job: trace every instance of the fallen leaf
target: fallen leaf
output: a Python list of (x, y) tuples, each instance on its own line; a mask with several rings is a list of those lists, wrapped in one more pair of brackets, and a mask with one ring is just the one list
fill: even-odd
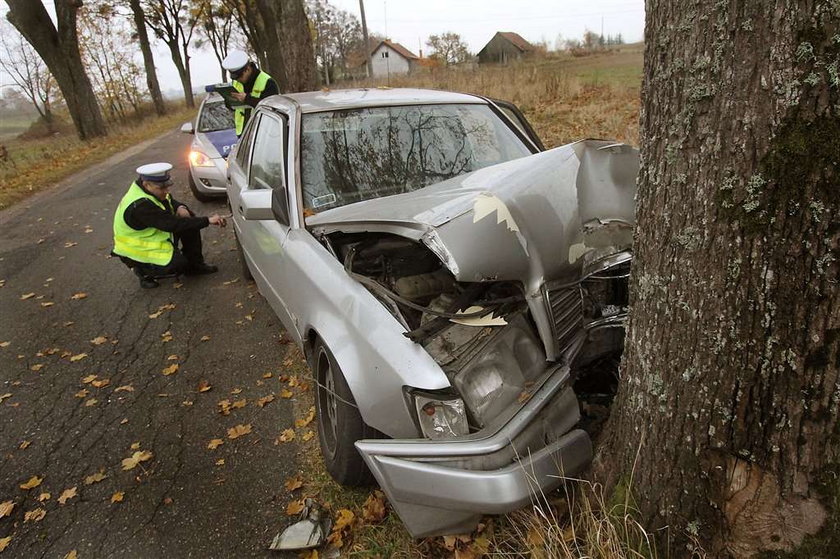
[(167, 360), (174, 361), (172, 360), (176, 361), (179, 359), (178, 355), (174, 354), (167, 356)]
[(518, 402), (521, 403), (525, 402), (531, 398), (531, 394), (530, 393), (526, 391), (522, 391), (519, 395), (517, 399)]
[(66, 321), (68, 322), (64, 322), (63, 325), (64, 327), (68, 327), (73, 325), (76, 323), (73, 321)]
[(4, 342), (0, 342), (0, 348), (4, 348), (10, 345), (10, 342), (8, 341), (2, 341)]
[(289, 381), (288, 380), (288, 375), (283, 374), (279, 376), (278, 379), (281, 383)]
[(77, 487), (75, 486), (64, 490), (57, 500), (63, 506), (69, 500), (77, 496)]
[(89, 341), (94, 345), (100, 345), (106, 342), (107, 341), (107, 337), (103, 336), (99, 336)]
[(0, 538), (0, 552), (4, 551), (8, 546), (12, 539), (12, 536), (8, 536), (6, 537)]
[(241, 436), (251, 433), (251, 424), (246, 424), (244, 425), (240, 424), (227, 430), (230, 439), (235, 439)]
[(92, 382), (97, 379), (97, 375), (92, 374), (82, 378), (81, 381), (84, 384), (88, 384)]
[(76, 362), (81, 360), (87, 357), (88, 353), (81, 353), (79, 354), (73, 355), (69, 358), (71, 362)]
[(124, 499), (124, 492), (115, 492), (112, 496), (110, 500), (111, 503), (118, 503), (123, 501)]
[(12, 501), (6, 501), (1, 503), (0, 504), (0, 518), (3, 518), (5, 516), (10, 516), (12, 511), (16, 504)]
[(134, 468), (141, 462), (149, 460), (153, 457), (152, 453), (148, 451), (135, 451), (130, 457), (122, 460), (122, 470), (129, 470)]
[(376, 523), (380, 522), (384, 519), (386, 512), (384, 498), (384, 494), (380, 491), (374, 491), (367, 499), (363, 505), (362, 510), (362, 516), (365, 522), (372, 523)]
[(39, 304), (43, 307), (50, 307), (54, 305), (56, 303), (52, 302), (43, 302)]
[(220, 446), (224, 443), (223, 439), (219, 439), (217, 438), (215, 439), (211, 439), (208, 444), (207, 447), (209, 449), (214, 450)]
[(296, 500), (291, 502), (287, 505), (286, 512), (287, 515), (292, 516), (296, 515), (300, 513), (304, 510), (305, 506), (303, 500)]
[(314, 433), (311, 429), (305, 433), (301, 437), (304, 442), (308, 441), (314, 438)]
[(163, 375), (167, 376), (171, 375), (175, 373), (179, 370), (179, 364), (173, 364), (167, 367), (166, 367), (161, 371)]
[(140, 449), (140, 442), (135, 442), (130, 445), (130, 449), (132, 450), (136, 450)]
[(83, 389), (76, 393), (75, 392), (75, 397), (80, 398), (85, 398), (88, 396), (89, 392), (87, 389)]
[(199, 383), (197, 389), (199, 393), (210, 391), (212, 387), (206, 380), (202, 379)]
[(223, 459), (218, 459), (215, 463), (215, 465), (220, 466), (225, 464), (225, 460)]
[(205, 335), (200, 338), (200, 341), (205, 342), (210, 340), (212, 338), (209, 336)]
[(294, 387), (298, 385), (300, 381), (299, 380), (297, 376), (295, 375), (296, 376), (291, 376), (288, 381), (288, 386), (290, 387)]
[(14, 395), (11, 393), (3, 393), (5, 394), (0, 394), (0, 403), (1, 403), (6, 399), (10, 398)]
[[(69, 552), (65, 555), (64, 559), (77, 559), (77, 553), (75, 549)], [(77, 243), (73, 243), (74, 246)]]
[(231, 408), (236, 409), (238, 409), (246, 406), (247, 402), (247, 399), (242, 399), (234, 401), (231, 405)]
[(294, 393), (286, 389), (282, 389), (279, 394), (281, 398), (288, 399), (292, 397)]
[(84, 483), (85, 485), (89, 485), (100, 482), (108, 477), (102, 469), (100, 471), (90, 475), (85, 478)]
[(276, 438), (275, 444), (283, 443), (292, 441), (295, 437), (295, 433), (293, 429), (286, 429)]
[(20, 450), (24, 450), (30, 446), (31, 445), (31, 441), (25, 440), (20, 443), (19, 448)]
[(162, 343), (166, 343), (172, 341), (173, 337), (170, 331), (166, 331), (161, 335), (161, 339)]
[(35, 296), (35, 294), (34, 292), (30, 292), (30, 293), (23, 294), (20, 296), (20, 300), (26, 300), (31, 298)]
[(239, 281), (239, 278), (223, 282), (223, 285), (230, 285), (238, 282)]
[(20, 488), (26, 490), (32, 489), (38, 486), (42, 483), (43, 479), (36, 476), (34, 476), (23, 484), (20, 485)]
[(132, 392), (136, 389), (131, 385), (123, 385), (114, 389), (114, 392), (119, 392), (123, 391), (128, 392)]
[(35, 364), (30, 367), (30, 370), (37, 372), (41, 370), (44, 366), (44, 364)]
[(84, 404), (85, 407), (91, 407), (97, 404), (98, 400), (96, 398), (92, 398), (85, 401)]
[(311, 423), (315, 416), (315, 406), (311, 406), (309, 411), (307, 415), (303, 418), (295, 420), (295, 427), (300, 428), (305, 427)]
[(87, 298), (87, 294), (83, 292), (80, 292), (75, 294), (70, 297), (71, 300), (80, 300), (86, 298)]
[(262, 375), (262, 378), (266, 379), (271, 378), (273, 376), (271, 372), (267, 372)]
[(274, 400), (275, 398), (274, 394), (270, 394), (266, 396), (258, 399), (256, 403), (259, 407), (263, 407)]
[(77, 245), (79, 243), (75, 242), (66, 242), (64, 246), (66, 247), (64, 248), (70, 248)]
[(293, 491), (303, 486), (303, 482), (298, 475), (297, 477), (287, 479), (284, 485), (287, 491)]
[(193, 401), (187, 400), (183, 401), (182, 401), (181, 405), (185, 407), (188, 407), (193, 405)]
[(47, 511), (40, 507), (30, 511), (25, 512), (24, 517), (24, 522), (32, 521), (37, 522), (43, 519), (46, 515)]
[(242, 391), (242, 389), (237, 387), (231, 390), (231, 394), (236, 395), (240, 394)]
[(334, 548), (339, 549), (343, 546), (343, 537), (345, 532), (349, 532), (352, 527), (355, 516), (353, 512), (347, 509), (340, 509), (331, 533), (327, 539), (328, 543)]
[(291, 367), (294, 363), (293, 359), (289, 358), (286, 358), (282, 363), (283, 366), (287, 368)]
[(51, 494), (48, 492), (42, 492), (37, 498), (38, 502), (43, 502), (48, 500), (51, 498)]
[(174, 501), (171, 497), (166, 497), (163, 499), (163, 503), (167, 505), (171, 505)]
[(224, 415), (229, 415), (231, 407), (231, 402), (227, 399), (225, 399), (220, 401), (216, 404), (218, 405), (220, 409), (220, 413)]
[(99, 380), (93, 380), (90, 384), (95, 387), (97, 388), (101, 388), (109, 385), (111, 380), (107, 379), (101, 379)]

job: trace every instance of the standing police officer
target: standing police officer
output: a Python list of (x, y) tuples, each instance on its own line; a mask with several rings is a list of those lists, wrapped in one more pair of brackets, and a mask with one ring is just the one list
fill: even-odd
[(248, 119), (251, 111), (262, 98), (279, 93), (279, 89), (274, 79), (268, 74), (262, 71), (250, 60), (245, 52), (238, 50), (234, 50), (229, 53), (222, 63), (223, 68), (229, 72), (232, 79), (232, 84), (236, 91), (232, 96), (245, 105), (233, 107), (227, 105), (234, 110), (235, 129), (237, 137), (241, 136), (244, 126)]
[(171, 197), (169, 190), (172, 184), (169, 171), (173, 168), (170, 163), (152, 163), (137, 168), (138, 178), (129, 188), (119, 204), (114, 217), (114, 253), (138, 276), (142, 288), (158, 287), (157, 277), (182, 274), (189, 275), (211, 274), (219, 269), (215, 266), (206, 264), (203, 257), (200, 230), (211, 224), (226, 227), (226, 219), (216, 214), (209, 217), (197, 217), (183, 204)]

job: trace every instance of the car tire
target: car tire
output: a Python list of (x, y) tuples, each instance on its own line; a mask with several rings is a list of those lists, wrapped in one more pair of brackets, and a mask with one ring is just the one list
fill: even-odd
[(198, 201), (203, 202), (209, 202), (213, 200), (213, 197), (201, 192), (197, 187), (192, 176), (191, 171), (188, 174), (188, 183), (193, 195)]
[(315, 344), (311, 356), (311, 367), (317, 381), (316, 409), (317, 413), (319, 440), (326, 468), (334, 480), (343, 486), (364, 486), (373, 483), (373, 477), (354, 445), (355, 441), (367, 438), (375, 438), (377, 432), (364, 423), (351, 392), (342, 372), (328, 347), (319, 339)]
[(245, 256), (244, 251), (236, 233), (234, 233), (238, 256), (240, 262), (241, 268), (241, 272), (244, 279), (248, 281), (253, 281), (254, 279), (249, 267)]

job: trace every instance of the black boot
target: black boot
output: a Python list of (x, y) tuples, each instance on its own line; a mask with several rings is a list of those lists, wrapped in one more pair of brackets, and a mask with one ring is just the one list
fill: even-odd
[(210, 265), (202, 262), (202, 263), (192, 265), (186, 269), (185, 274), (189, 276), (196, 275), (203, 275), (216, 273), (218, 271), (218, 267), (214, 265)]
[(145, 289), (157, 288), (160, 284), (151, 276), (144, 275), (137, 265), (133, 269), (135, 275), (139, 278), (141, 287)]

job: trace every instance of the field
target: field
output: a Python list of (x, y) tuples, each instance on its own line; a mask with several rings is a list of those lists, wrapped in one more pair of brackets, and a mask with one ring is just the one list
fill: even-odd
[(0, 142), (7, 142), (28, 129), (37, 116), (37, 113), (27, 113), (21, 114), (17, 113), (5, 112), (0, 117)]

